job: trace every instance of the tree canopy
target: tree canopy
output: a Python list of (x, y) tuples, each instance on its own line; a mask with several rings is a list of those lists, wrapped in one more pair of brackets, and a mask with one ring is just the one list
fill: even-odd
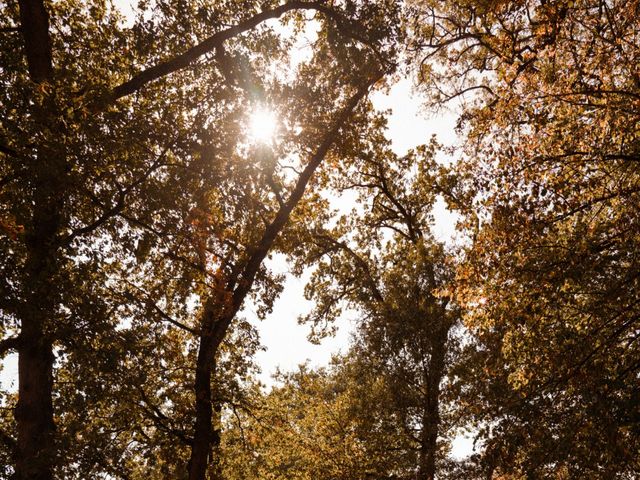
[[(640, 469), (640, 169), (640, 4), (634, 0), (513, 1), (387, 0), (139, 0), (124, 14), (116, 2), (65, 0), (0, 0), (0, 359), (17, 354), (18, 388), (0, 391), (0, 478), (45, 480), (101, 478), (250, 479), (632, 479)], [(302, 319), (314, 342), (331, 333), (347, 312), (355, 320), (350, 345), (327, 366), (279, 373), (269, 388), (258, 381), (260, 337), (244, 311), (249, 305), (266, 323), (287, 277), (270, 267), (274, 254), (286, 260), (293, 275), (304, 275), (312, 310)], [(380, 111), (370, 95), (410, 78), (427, 115), (452, 107), (458, 118), (456, 147), (444, 148), (433, 138), (416, 138), (414, 150), (394, 153), (386, 128), (391, 111)], [(433, 234), (435, 204), (441, 200), (459, 214), (459, 242), (441, 241)], [(464, 431), (476, 441), (465, 459), (452, 454), (453, 441)]]

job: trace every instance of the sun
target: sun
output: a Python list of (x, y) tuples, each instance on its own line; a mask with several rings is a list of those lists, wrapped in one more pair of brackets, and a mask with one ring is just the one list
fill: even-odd
[(257, 143), (271, 143), (275, 136), (277, 129), (277, 117), (274, 111), (269, 110), (265, 108), (260, 108), (249, 115), (248, 131), (248, 135), (251, 141)]

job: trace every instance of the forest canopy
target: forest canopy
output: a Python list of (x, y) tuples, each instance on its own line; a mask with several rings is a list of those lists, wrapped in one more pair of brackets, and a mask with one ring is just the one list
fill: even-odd
[[(0, 0), (0, 359), (17, 358), (17, 388), (0, 389), (0, 479), (374, 480), (505, 479), (635, 479), (640, 471), (640, 3), (636, 0), (461, 0), (140, 0), (128, 6), (102, 0)], [(301, 276), (312, 310), (301, 319), (315, 342), (332, 333), (348, 311), (355, 320), (350, 345), (325, 366), (278, 373), (269, 388), (259, 381), (256, 353), (262, 348), (258, 332), (244, 312), (249, 305), (270, 330), (281, 328), (269, 317), (289, 275)], [(395, 152), (387, 129), (391, 111), (377, 109), (372, 94), (383, 94), (399, 81), (410, 81), (425, 113), (436, 121), (446, 108), (456, 114), (456, 145), (444, 147), (437, 138), (417, 138), (409, 152)], [(437, 202), (456, 213), (458, 242), (446, 242), (433, 233)], [(463, 458), (452, 454), (452, 443), (463, 433), (474, 439), (473, 451)], [(273, 256), (286, 260), (290, 274), (273, 269)]]

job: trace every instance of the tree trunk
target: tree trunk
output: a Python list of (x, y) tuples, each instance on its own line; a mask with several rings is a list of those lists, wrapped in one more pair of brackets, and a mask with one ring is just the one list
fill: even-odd
[(444, 372), (444, 367), (447, 343), (448, 329), (445, 329), (444, 335), (435, 335), (431, 347), (431, 356), (425, 376), (426, 384), (426, 394), (424, 399), (420, 450), (417, 480), (434, 480), (436, 475), (437, 441), (439, 433), (440, 419), (439, 411), (440, 385)]
[(201, 335), (196, 368), (195, 385), (195, 413), (196, 417), (195, 421), (193, 442), (189, 464), (189, 480), (204, 480), (212, 448), (212, 435), (213, 431), (212, 418), (211, 379), (214, 354), (212, 336), (206, 332)]
[[(62, 216), (65, 167), (63, 162), (54, 154), (39, 150), (32, 174), (34, 184), (33, 197), (33, 213), (25, 233), (27, 255), (22, 286), (23, 296), (19, 311), (19, 318), (21, 325), (18, 367), (19, 371), (18, 400), (15, 411), (18, 438), (15, 465), (16, 477), (20, 480), (49, 480), (53, 478), (53, 468), (56, 456), (54, 438), (55, 427), (52, 402), (54, 357), (50, 331), (51, 321), (59, 301), (56, 291), (56, 278), (59, 266), (57, 240)], [(19, 0), (21, 27), (24, 43), (24, 50), (31, 80), (36, 83), (51, 82), (53, 77), (53, 70), (48, 13), (42, 0)], [(50, 124), (49, 119), (56, 118), (43, 105), (36, 105), (34, 112), (43, 125)]]
[[(221, 458), (220, 454), (221, 438), (222, 405), (222, 401), (214, 396), (213, 412), (214, 422), (211, 441), (212, 443), (212, 450), (213, 454), (212, 463), (211, 480), (223, 480)], [(214, 376), (216, 366), (214, 363)]]
[(42, 324), (34, 317), (31, 321), (24, 321), (21, 333), (25, 345), (19, 351), (19, 398), (15, 412), (18, 433), (16, 466), (16, 477), (21, 480), (49, 480), (53, 478), (53, 465), (55, 458), (53, 408), (52, 404), (53, 364), (53, 357), (51, 344), (43, 333)]
[[(219, 446), (220, 432), (214, 430), (213, 420), (214, 406), (212, 402), (212, 393), (211, 380), (216, 368), (216, 354), (237, 309), (225, 312), (223, 318), (219, 318), (215, 311), (216, 306), (221, 303), (219, 299), (209, 298), (205, 306), (201, 323), (201, 330), (195, 377), (195, 420), (193, 441), (189, 465), (189, 480), (205, 480), (206, 472), (214, 449)], [(215, 404), (216, 415), (220, 415), (220, 404)]]

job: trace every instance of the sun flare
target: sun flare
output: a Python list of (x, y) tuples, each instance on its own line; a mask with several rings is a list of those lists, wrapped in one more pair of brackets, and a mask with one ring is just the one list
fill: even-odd
[(261, 108), (252, 113), (249, 118), (248, 129), (248, 135), (251, 141), (258, 143), (270, 143), (273, 139), (276, 133), (277, 127), (277, 117), (274, 111), (262, 108)]

